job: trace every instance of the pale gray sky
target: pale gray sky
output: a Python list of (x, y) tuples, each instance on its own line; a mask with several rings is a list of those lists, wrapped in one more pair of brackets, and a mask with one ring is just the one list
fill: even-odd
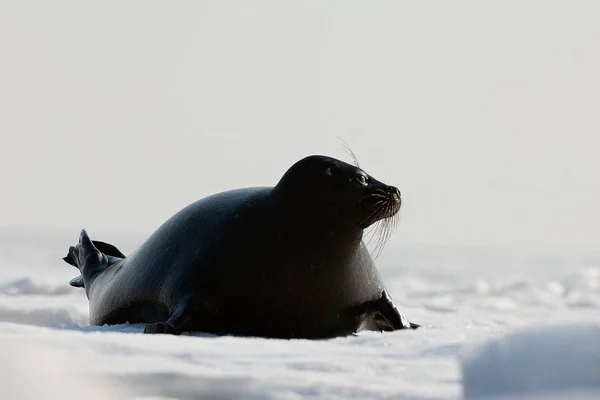
[(363, 167), (374, 176), (401, 189), (406, 203), (394, 242), (557, 248), (597, 248), (600, 194), (598, 148), (600, 125), (600, 2), (594, 1), (280, 1), (83, 1), (3, 0), (0, 4), (0, 225), (46, 229), (77, 230), (149, 233), (173, 213), (195, 199), (233, 187), (275, 184), (287, 167), (305, 155), (316, 153), (345, 157), (335, 136), (342, 136), (357, 154)]

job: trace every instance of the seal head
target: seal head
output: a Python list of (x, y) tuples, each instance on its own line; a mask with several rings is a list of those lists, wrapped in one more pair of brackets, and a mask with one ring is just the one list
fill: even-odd
[(363, 230), (382, 219), (394, 217), (401, 208), (401, 194), (398, 188), (384, 184), (357, 167), (330, 157), (316, 155), (305, 158), (299, 161), (288, 170), (274, 189), (274, 195), (284, 193), (287, 199), (295, 198), (294, 202), (301, 203), (300, 207), (313, 212), (315, 208), (322, 208), (331, 216), (338, 217), (340, 222), (345, 221), (356, 228)]

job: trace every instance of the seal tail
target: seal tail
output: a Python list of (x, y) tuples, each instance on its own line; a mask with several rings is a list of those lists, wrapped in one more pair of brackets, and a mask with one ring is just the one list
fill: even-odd
[[(109, 262), (109, 266), (127, 257), (115, 246), (111, 244), (105, 242), (92, 240), (92, 244), (96, 247), (96, 249), (107, 256)], [(83, 277), (84, 276), (80, 275), (71, 280), (69, 283), (71, 286), (76, 287), (85, 288)], [(63, 260), (69, 264), (78, 268), (73, 253), (72, 255), (70, 250), (67, 256), (63, 257)]]
[(85, 287), (86, 282), (91, 282), (95, 277), (106, 269), (109, 265), (109, 257), (99, 250), (91, 240), (85, 230), (82, 230), (80, 235), (79, 242), (76, 246), (70, 246), (68, 253), (62, 260), (80, 269), (81, 275), (71, 280), (71, 285)]

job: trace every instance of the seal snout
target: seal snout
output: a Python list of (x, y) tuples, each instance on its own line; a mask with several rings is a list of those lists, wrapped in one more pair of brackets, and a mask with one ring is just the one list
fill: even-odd
[(400, 210), (402, 202), (400, 190), (397, 187), (393, 186), (388, 186), (387, 188), (388, 202), (389, 200), (391, 206), (390, 209), (390, 213), (389, 217), (393, 216), (394, 215)]
[(388, 193), (391, 197), (394, 202), (400, 204), (401, 204), (401, 193), (399, 189), (397, 187), (393, 186), (389, 186), (388, 189)]

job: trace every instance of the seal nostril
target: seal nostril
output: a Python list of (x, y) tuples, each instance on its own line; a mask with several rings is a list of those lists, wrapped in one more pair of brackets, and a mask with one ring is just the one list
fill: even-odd
[(400, 200), (401, 198), (401, 193), (398, 188), (394, 187), (389, 187), (387, 192), (397, 200)]

